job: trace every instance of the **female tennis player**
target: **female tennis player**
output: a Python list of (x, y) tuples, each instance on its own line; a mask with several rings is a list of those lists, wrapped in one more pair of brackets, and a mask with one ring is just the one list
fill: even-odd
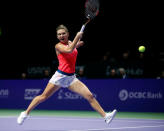
[(62, 87), (65, 87), (74, 92), (77, 93), (82, 96), (90, 103), (91, 107), (101, 115), (105, 120), (105, 122), (109, 124), (112, 120), (116, 114), (117, 110), (114, 110), (110, 113), (106, 113), (102, 108), (98, 102), (94, 97), (93, 95), (84, 83), (83, 83), (78, 79), (76, 77), (74, 73), (75, 73), (75, 68), (76, 58), (78, 53), (77, 48), (83, 45), (85, 43), (84, 42), (79, 40), (82, 38), (83, 32), (78, 32), (75, 37), (73, 41), (69, 41), (69, 33), (67, 28), (63, 25), (59, 25), (56, 30), (57, 32), (57, 37), (59, 41), (60, 42), (55, 45), (55, 48), (58, 60), (59, 60), (59, 64), (58, 69), (49, 81), (45, 89), (41, 95), (35, 97), (30, 104), (27, 109), (28, 110), (23, 111), (17, 119), (17, 123), (21, 125), (28, 116), (31, 111), (39, 104), (44, 101), (52, 95), (59, 89)]

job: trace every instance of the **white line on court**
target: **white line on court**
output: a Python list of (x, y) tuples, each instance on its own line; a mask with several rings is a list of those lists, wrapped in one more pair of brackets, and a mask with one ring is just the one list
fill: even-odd
[(69, 130), (72, 131), (97, 131), (104, 130), (102, 131), (109, 130), (116, 130), (129, 129), (134, 129), (147, 128), (154, 128), (158, 127), (156, 128), (163, 127), (164, 127), (164, 125), (159, 125), (155, 126), (142, 126), (130, 127), (126, 127), (112, 128), (108, 128), (94, 129), (80, 130)]
[[(89, 118), (90, 119), (84, 118), (57, 118), (51, 117), (53, 118), (49, 117), (28, 117), (31, 119), (50, 119), (59, 120), (63, 120), (61, 121), (65, 120), (76, 121), (74, 120), (79, 121), (96, 121), (99, 122), (104, 120), (101, 118), (97, 119)], [(126, 120), (126, 122), (139, 123), (144, 123), (142, 122), (147, 123), (160, 123), (164, 124), (164, 120), (163, 122), (159, 122), (155, 120), (153, 121), (145, 121), (148, 119), (140, 120), (136, 120), (134, 119), (130, 121), (130, 119), (127, 120), (123, 119), (125, 120), (114, 119), (113, 121), (121, 122), (125, 122)]]
[[(63, 120), (78, 121), (91, 121), (100, 122), (104, 120), (101, 118), (95, 118), (97, 119), (93, 118), (67, 118), (53, 117), (42, 117), (44, 116), (40, 117), (34, 116), (29, 116), (28, 119), (34, 119), (39, 120), (43, 119), (41, 120), (48, 119), (58, 120), (65, 121)], [(144, 123), (142, 122), (147, 123), (159, 123), (164, 124), (164, 120), (158, 121), (157, 121), (158, 119), (153, 120), (147, 119), (142, 119), (140, 120), (132, 118), (134, 119), (127, 118), (129, 119), (121, 119), (117, 118), (112, 121), (119, 122), (123, 122), (127, 121), (125, 122), (138, 123)], [(14, 116), (0, 116), (0, 118), (9, 118), (7, 119), (12, 118), (18, 118)]]

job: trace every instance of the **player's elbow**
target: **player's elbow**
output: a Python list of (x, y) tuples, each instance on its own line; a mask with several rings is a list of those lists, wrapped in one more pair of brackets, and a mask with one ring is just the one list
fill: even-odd
[(72, 48), (68, 48), (66, 51), (68, 53), (70, 53), (74, 50)]

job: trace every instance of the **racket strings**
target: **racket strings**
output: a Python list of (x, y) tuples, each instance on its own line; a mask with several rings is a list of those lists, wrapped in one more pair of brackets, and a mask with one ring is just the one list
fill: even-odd
[(98, 15), (99, 11), (99, 1), (97, 0), (88, 0), (85, 5), (86, 9), (85, 7), (86, 11), (85, 9), (85, 14), (88, 19), (92, 19), (96, 16)]

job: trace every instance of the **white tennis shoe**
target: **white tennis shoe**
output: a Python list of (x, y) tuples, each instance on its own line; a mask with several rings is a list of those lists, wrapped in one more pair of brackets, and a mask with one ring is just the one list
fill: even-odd
[(24, 121), (28, 116), (25, 112), (21, 112), (21, 113), (17, 119), (17, 123), (20, 125), (22, 125)]
[(114, 110), (110, 113), (106, 113), (105, 120), (106, 123), (109, 124), (111, 123), (117, 112), (117, 110)]

